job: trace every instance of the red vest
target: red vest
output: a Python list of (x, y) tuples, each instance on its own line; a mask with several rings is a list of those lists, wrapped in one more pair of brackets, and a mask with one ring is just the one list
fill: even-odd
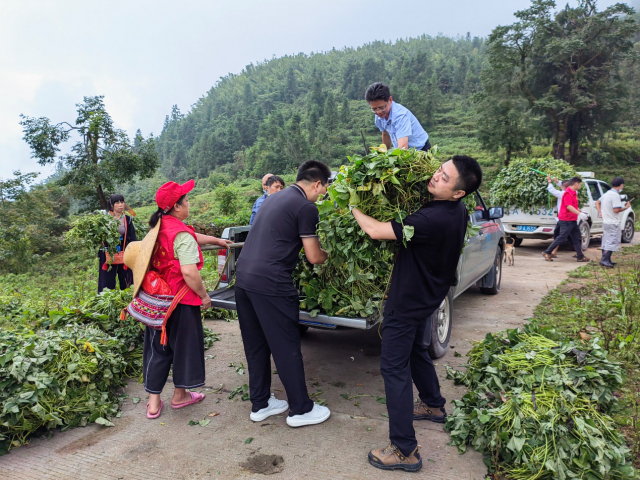
[[(176, 218), (170, 215), (164, 215), (162, 219), (153, 255), (151, 261), (152, 269), (158, 272), (171, 289), (174, 296), (186, 283), (182, 275), (179, 260), (174, 257), (174, 240), (177, 234), (181, 232), (189, 232), (197, 241), (193, 227), (188, 226)], [(181, 304), (198, 306), (202, 305), (202, 300), (193, 290), (189, 290), (180, 302)], [(199, 257), (198, 270), (203, 267), (203, 255), (198, 246)]]

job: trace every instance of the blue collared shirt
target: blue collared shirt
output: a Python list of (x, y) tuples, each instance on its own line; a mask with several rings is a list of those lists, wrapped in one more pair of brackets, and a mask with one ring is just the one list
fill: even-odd
[(408, 148), (422, 149), (425, 145), (429, 137), (427, 133), (410, 110), (398, 103), (393, 101), (388, 120), (375, 115), (375, 124), (381, 132), (388, 131), (394, 148), (398, 148), (398, 138), (408, 137)]
[(263, 195), (256, 200), (253, 206), (249, 224), (251, 226), (253, 223), (260, 207), (263, 202), (267, 197), (266, 193), (263, 194)]

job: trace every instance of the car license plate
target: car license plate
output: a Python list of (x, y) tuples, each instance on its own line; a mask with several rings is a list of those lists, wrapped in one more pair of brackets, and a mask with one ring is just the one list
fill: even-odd
[(518, 225), (517, 227), (516, 225), (516, 230), (519, 231), (530, 232), (534, 232), (537, 228), (536, 226)]

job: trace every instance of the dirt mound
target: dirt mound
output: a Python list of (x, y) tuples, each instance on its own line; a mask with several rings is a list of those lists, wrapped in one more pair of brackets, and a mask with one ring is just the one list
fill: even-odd
[(240, 464), (241, 467), (254, 473), (264, 474), (267, 475), (281, 472), (284, 468), (284, 458), (279, 455), (270, 455), (260, 454), (248, 458), (246, 461)]

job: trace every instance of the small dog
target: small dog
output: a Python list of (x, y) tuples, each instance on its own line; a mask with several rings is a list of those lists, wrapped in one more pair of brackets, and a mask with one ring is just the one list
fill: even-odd
[(506, 237), (506, 243), (504, 253), (504, 262), (508, 262), (508, 266), (514, 266), (515, 262), (515, 240), (510, 237)]

